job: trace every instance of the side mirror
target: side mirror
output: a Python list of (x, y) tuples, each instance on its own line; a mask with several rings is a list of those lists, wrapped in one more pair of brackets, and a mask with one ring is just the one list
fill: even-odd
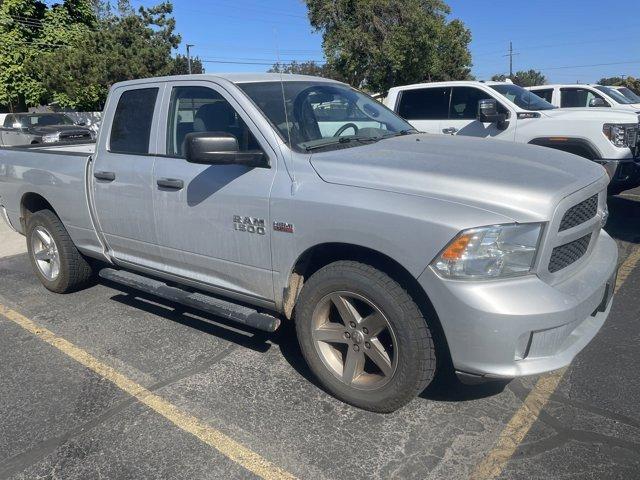
[(478, 101), (478, 113), (477, 117), (480, 122), (485, 123), (496, 123), (499, 119), (499, 115), (497, 109), (497, 101), (494, 99), (483, 99)]
[(234, 164), (243, 165), (249, 167), (269, 167), (267, 156), (262, 151), (252, 152), (240, 152), (238, 142), (235, 136), (225, 132), (198, 132), (187, 134), (185, 138), (185, 146), (184, 150), (187, 161), (192, 163), (216, 165), (229, 165)]
[(598, 97), (594, 98), (589, 101), (589, 107), (609, 107), (608, 103), (603, 99)]
[(509, 123), (504, 114), (498, 113), (498, 104), (496, 99), (483, 99), (478, 101), (478, 109), (477, 120), (483, 123), (496, 123), (497, 129), (503, 130), (507, 128)]
[(74, 124), (77, 126), (81, 126), (83, 127), (87, 126), (87, 123), (83, 121), (80, 121)]

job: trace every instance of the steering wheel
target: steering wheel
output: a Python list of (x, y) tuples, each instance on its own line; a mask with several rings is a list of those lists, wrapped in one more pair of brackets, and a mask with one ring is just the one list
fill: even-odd
[(334, 134), (333, 136), (335, 137), (339, 137), (345, 131), (350, 128), (354, 128), (354, 135), (357, 135), (359, 129), (357, 125), (353, 123), (347, 123), (339, 128)]

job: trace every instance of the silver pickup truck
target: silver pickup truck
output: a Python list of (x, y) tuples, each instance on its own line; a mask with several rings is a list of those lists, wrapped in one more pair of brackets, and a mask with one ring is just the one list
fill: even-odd
[(381, 104), (342, 83), (313, 77), (270, 74), (232, 74), (171, 77), (126, 82), (112, 86), (97, 144), (0, 149), (0, 211), (11, 227), (25, 235), (34, 272), (48, 290), (65, 294), (86, 285), (95, 275), (262, 330), (273, 331), (284, 321), (294, 321), (303, 356), (321, 384), (340, 399), (368, 410), (390, 412), (402, 406), (430, 384), (437, 370), (453, 369), (466, 382), (539, 374), (565, 366), (595, 336), (609, 314), (617, 264), (617, 246), (605, 231), (607, 174), (601, 166), (571, 154), (540, 147), (480, 139), (421, 134)]

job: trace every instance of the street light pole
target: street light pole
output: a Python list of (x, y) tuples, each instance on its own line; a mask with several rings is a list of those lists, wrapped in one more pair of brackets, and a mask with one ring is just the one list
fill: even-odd
[(191, 74), (192, 72), (191, 66), (190, 47), (192, 47), (195, 45), (191, 44), (186, 44), (187, 57), (188, 69), (188, 73)]

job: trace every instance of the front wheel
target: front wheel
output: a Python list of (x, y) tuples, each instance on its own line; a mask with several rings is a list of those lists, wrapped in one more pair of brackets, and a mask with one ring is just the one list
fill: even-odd
[(92, 268), (88, 261), (78, 252), (69, 235), (59, 218), (52, 212), (48, 210), (43, 210), (35, 213), (29, 217), (27, 228), (27, 247), (33, 268), (42, 283), (48, 290), (58, 293), (66, 293), (78, 290), (90, 282), (93, 274)]
[(434, 343), (425, 318), (413, 299), (398, 283), (383, 272), (366, 264), (350, 261), (339, 261), (324, 267), (311, 276), (304, 286), (296, 307), (296, 330), (302, 352), (310, 368), (325, 388), (341, 400), (364, 409), (379, 412), (391, 412), (405, 405), (425, 388), (434, 377), (436, 362)]

